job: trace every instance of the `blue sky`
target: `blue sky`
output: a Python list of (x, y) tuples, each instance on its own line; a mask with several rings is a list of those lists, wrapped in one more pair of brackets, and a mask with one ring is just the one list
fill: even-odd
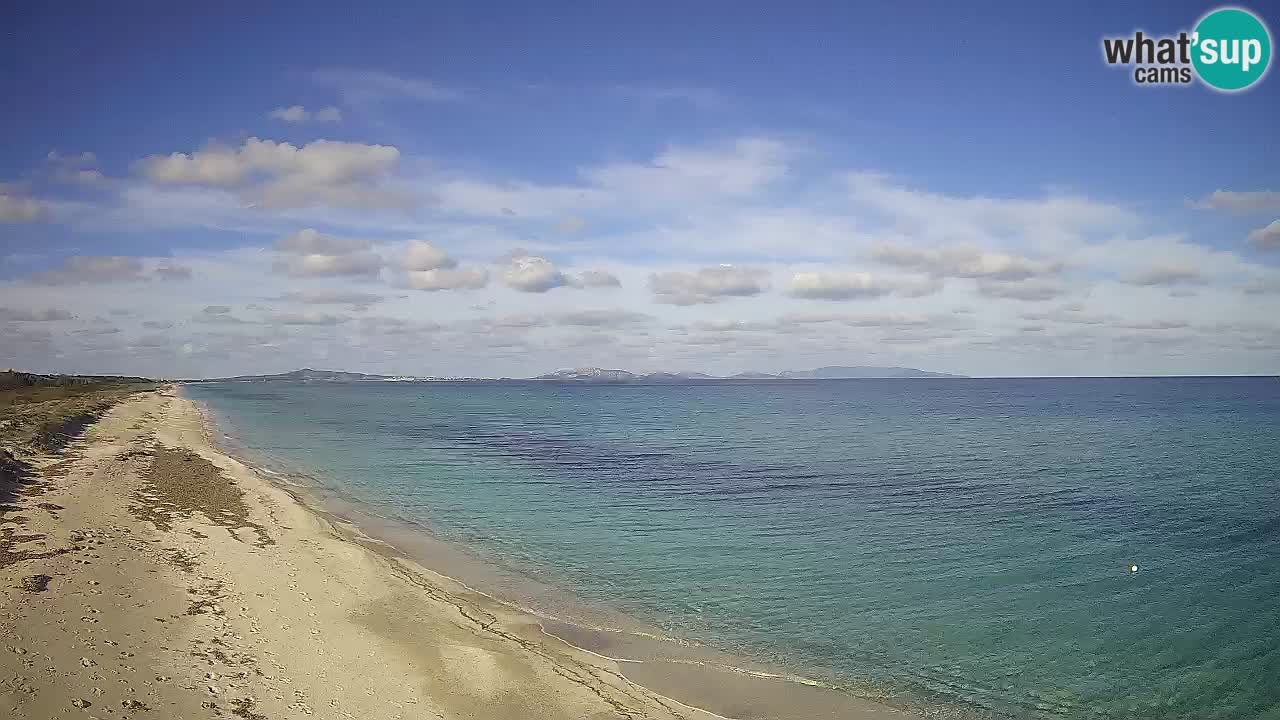
[[(1203, 87), (1141, 88), (1101, 61), (1101, 37), (1186, 30), (1213, 5), (1200, 3), (1003, 4), (999, 6), (703, 3), (566, 5), (404, 3), (375, 10), (232, 3), (197, 10), (158, 4), (120, 9), (103, 6), (6, 9), (0, 83), (7, 95), (0, 175), (14, 220), (0, 225), (0, 306), (9, 308), (9, 363), (77, 369), (94, 361), (189, 373), (307, 361), (414, 372), (541, 372), (534, 364), (700, 365), (721, 372), (831, 362), (892, 361), (981, 374), (1181, 372), (1274, 372), (1276, 242), (1265, 229), (1280, 213), (1268, 192), (1280, 189), (1275, 132), (1280, 87), (1273, 76), (1246, 93), (1223, 95)], [(412, 242), (427, 243), (449, 256), (437, 271), (469, 267), (492, 276), (481, 286), (438, 288), (436, 276), (415, 281), (403, 259)], [(386, 263), (375, 272), (345, 264), (289, 265), (334, 243), (283, 240), (305, 230), (359, 243)], [(426, 343), (360, 355), (380, 317), (408, 323)], [(351, 290), (384, 296), (375, 309), (293, 300)], [(560, 324), (565, 313), (586, 311), (640, 314), (622, 326)], [(502, 345), (473, 344), (516, 315), (542, 318)], [(245, 326), (192, 324), (207, 305), (231, 307)], [(1257, 324), (1230, 332), (1240, 349), (1206, 349), (1210, 325)], [(145, 275), (165, 262), (193, 270), (191, 282), (157, 283)], [(791, 319), (832, 314), (797, 351)], [(145, 331), (147, 298), (167, 298), (163, 333)], [(76, 305), (89, 295), (120, 301), (118, 320)], [(552, 274), (526, 289), (503, 274), (515, 268)], [(584, 289), (575, 272), (609, 272), (618, 283)], [(1053, 310), (1106, 318), (1095, 323), (1053, 321)], [(245, 149), (254, 138), (272, 143), (254, 150), (291, 159), (251, 160)], [(14, 320), (64, 306), (72, 320)], [(939, 321), (929, 337), (908, 334), (916, 317)], [(245, 352), (232, 330), (266, 342), (263, 352)], [(796, 273), (818, 274), (819, 291), (798, 290)], [(861, 316), (892, 319), (865, 338)], [(1138, 325), (1186, 323), (1161, 333)], [(668, 279), (690, 293), (662, 293)], [(241, 162), (233, 176), (208, 173)], [(1085, 364), (1061, 358), (1076, 348)], [(242, 274), (208, 281), (229, 267)], [(1274, 26), (1278, 14), (1254, 6)], [(189, 159), (161, 167), (174, 152)]]

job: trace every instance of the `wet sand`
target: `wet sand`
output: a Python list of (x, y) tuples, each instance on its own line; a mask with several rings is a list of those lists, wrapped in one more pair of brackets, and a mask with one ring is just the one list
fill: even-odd
[(434, 571), (332, 514), (310, 510), (288, 491), (215, 448), (199, 409), (171, 389), (134, 395), (117, 405), (59, 454), (31, 454), (19, 458), (30, 471), (0, 515), (4, 549), (0, 570), (0, 716), (18, 718), (294, 718), (602, 719), (607, 718), (907, 718), (901, 711), (824, 689), (665, 659), (615, 658), (638, 647), (556, 627)]

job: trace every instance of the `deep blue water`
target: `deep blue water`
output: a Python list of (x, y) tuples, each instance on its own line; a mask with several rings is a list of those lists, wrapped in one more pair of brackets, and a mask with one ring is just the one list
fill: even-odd
[(1004, 718), (1280, 718), (1280, 380), (1256, 379), (874, 380), (680, 386), (595, 386), (373, 383), (359, 384), (231, 384), (187, 386), (246, 446), (349, 494), (429, 524), (433, 531), (679, 635), (798, 669), (832, 674), (855, 688), (890, 688), (899, 699), (925, 698)]

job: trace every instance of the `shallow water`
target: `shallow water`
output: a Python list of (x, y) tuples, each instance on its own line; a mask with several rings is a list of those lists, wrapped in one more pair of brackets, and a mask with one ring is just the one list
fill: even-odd
[(533, 384), (218, 384), (186, 386), (246, 448), (277, 466), (429, 528), (503, 565), (683, 637), (909, 704), (1013, 718), (1280, 718), (1280, 381), (1260, 379), (875, 380), (669, 386), (572, 386)]

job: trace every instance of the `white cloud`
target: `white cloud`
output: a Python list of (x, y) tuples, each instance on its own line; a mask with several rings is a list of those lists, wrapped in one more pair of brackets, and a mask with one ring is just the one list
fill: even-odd
[(924, 248), (883, 243), (872, 251), (872, 258), (884, 264), (927, 273), (940, 278), (949, 277), (1014, 281), (1055, 274), (1061, 270), (1062, 263), (1043, 261), (997, 252), (985, 251), (973, 246), (954, 246), (938, 248)]
[(1171, 263), (1164, 263), (1156, 265), (1148, 266), (1125, 280), (1131, 284), (1143, 286), (1161, 286), (1198, 285), (1206, 282), (1206, 278), (1199, 268), (1193, 266)]
[(319, 140), (300, 146), (251, 137), (238, 148), (216, 145), (195, 152), (148, 156), (138, 164), (145, 178), (154, 184), (216, 188), (236, 192), (243, 201), (269, 208), (285, 208), (323, 205), (361, 209), (406, 208), (413, 202), (406, 194), (387, 188), (384, 183), (397, 168), (400, 158), (399, 150), (391, 146), (324, 140)]
[(1254, 230), (1249, 233), (1248, 239), (1255, 245), (1260, 248), (1267, 249), (1280, 249), (1280, 220), (1276, 220), (1265, 226)]
[(270, 118), (280, 120), (288, 123), (299, 124), (313, 121), (322, 123), (331, 122), (338, 122), (342, 120), (341, 112), (338, 108), (330, 106), (314, 111), (310, 111), (300, 104), (287, 107), (278, 107), (269, 113)]
[(409, 242), (407, 249), (400, 262), (400, 268), (409, 271), (428, 271), (455, 267), (456, 262), (450, 258), (445, 251), (426, 241), (413, 240)]
[(409, 271), (406, 275), (408, 285), (412, 288), (425, 291), (435, 291), (465, 289), (480, 289), (487, 285), (489, 278), (488, 272), (482, 268), (465, 266), (452, 269), (438, 269), (422, 271)]
[(274, 246), (277, 251), (300, 254), (318, 254), (333, 255), (344, 254), (368, 250), (371, 246), (371, 242), (365, 239), (347, 238), (340, 238), (322, 233), (312, 228), (306, 228), (286, 236), (277, 241)]
[(760, 294), (768, 288), (768, 271), (760, 268), (742, 267), (727, 264), (714, 267), (703, 268), (693, 272), (671, 271), (651, 274), (649, 280), (650, 289), (658, 302), (676, 305), (689, 305), (713, 303), (724, 297), (742, 297)]
[(1216, 190), (1200, 200), (1192, 203), (1194, 207), (1202, 209), (1225, 210), (1240, 212), (1248, 212), (1274, 210), (1280, 210), (1280, 192), (1274, 191), (1252, 191), (1242, 192), (1238, 191)]
[(370, 252), (358, 252), (337, 255), (327, 254), (315, 254), (293, 255), (276, 265), (290, 276), (301, 277), (342, 276), (362, 276), (373, 277), (379, 274), (384, 262), (380, 255)]
[(44, 218), (47, 213), (45, 205), (39, 201), (32, 198), (7, 193), (0, 191), (0, 223), (30, 223)]
[(539, 256), (520, 255), (510, 258), (508, 266), (502, 273), (502, 279), (505, 285), (520, 292), (540, 293), (569, 284), (569, 278), (547, 259)]
[(937, 291), (942, 285), (937, 281), (912, 281), (886, 278), (865, 272), (806, 272), (793, 273), (790, 282), (789, 294), (796, 298), (831, 300), (843, 300), (876, 298), (894, 294), (910, 297), (921, 297)]
[(506, 259), (506, 266), (501, 275), (503, 283), (508, 287), (525, 293), (544, 293), (555, 288), (564, 287), (583, 289), (620, 287), (621, 282), (617, 276), (609, 272), (601, 270), (586, 270), (576, 274), (562, 271), (553, 263), (545, 257), (531, 255), (521, 249), (510, 254)]
[(383, 257), (368, 250), (372, 245), (368, 240), (352, 238), (340, 238), (308, 228), (291, 234), (277, 241), (274, 249), (284, 254), (284, 258), (276, 263), (276, 268), (296, 277), (317, 276), (377, 276), (384, 264)]
[(620, 279), (612, 273), (602, 270), (584, 270), (572, 279), (573, 284), (583, 287), (592, 288), (599, 288), (620, 287), (621, 283)]

